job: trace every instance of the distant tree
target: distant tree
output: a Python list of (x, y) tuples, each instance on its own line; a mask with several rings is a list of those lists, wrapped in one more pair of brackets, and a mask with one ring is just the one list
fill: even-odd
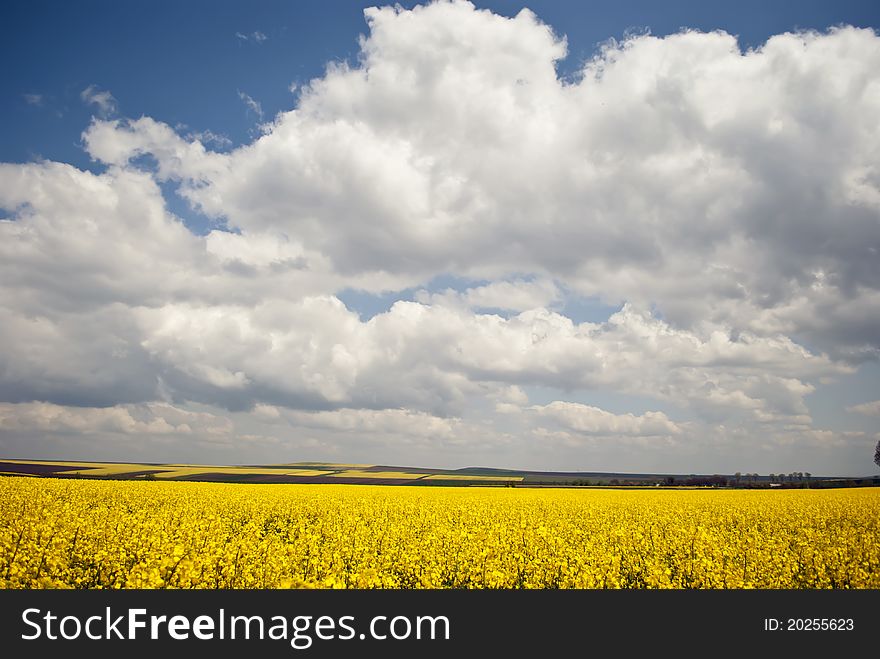
[(736, 480), (736, 485), (739, 486), (741, 477), (741, 473), (740, 472), (736, 472), (734, 475)]
[(880, 442), (879, 440), (875, 449), (874, 459), (874, 463), (879, 467), (880, 467)]

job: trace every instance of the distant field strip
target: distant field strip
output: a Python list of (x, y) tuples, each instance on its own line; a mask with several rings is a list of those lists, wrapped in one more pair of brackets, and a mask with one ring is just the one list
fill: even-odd
[(172, 479), (196, 475), (207, 474), (248, 475), (263, 475), (305, 477), (310, 477), (326, 475), (333, 472), (305, 469), (295, 470), (291, 471), (287, 469), (256, 468), (244, 468), (202, 467), (199, 468), (191, 467), (170, 470), (155, 474), (155, 477), (161, 479)]
[(152, 467), (156, 465), (152, 465), (129, 463), (90, 462), (64, 461), (43, 461), (3, 459), (3, 463), (26, 465), (37, 465), (54, 466), (66, 468), (92, 469), (121, 467), (141, 469)]
[(133, 475), (149, 475), (158, 479), (175, 479), (203, 475), (264, 476), (316, 477), (335, 473), (330, 470), (322, 470), (311, 468), (295, 468), (290, 465), (280, 465), (276, 467), (221, 466), (201, 465), (166, 464), (65, 462), (61, 461), (47, 462), (39, 462), (16, 460), (1, 460), (4, 463), (38, 467), (41, 472), (53, 473), (54, 468), (58, 469), (60, 475), (69, 476), (105, 477)]
[(335, 477), (373, 479), (390, 479), (413, 480), (422, 478), (426, 474), (420, 473), (416, 473), (393, 471), (375, 471), (353, 470), (346, 470), (329, 474)]
[(329, 468), (339, 469), (340, 468), (345, 468), (360, 469), (374, 467), (370, 464), (338, 463), (312, 462), (299, 462), (297, 463), (288, 463), (282, 466), (292, 467), (296, 467)]
[(523, 481), (524, 476), (491, 476), (443, 474), (434, 474), (425, 476), (424, 480), (438, 480), (461, 481), (473, 481), (478, 482), (482, 481), (497, 482), (519, 482)]
[(80, 470), (73, 472), (65, 472), (68, 474), (76, 474), (90, 476), (111, 476), (120, 475), (137, 472), (152, 471), (157, 471), (163, 468), (159, 466), (136, 464), (120, 464), (103, 467), (97, 467), (83, 466)]

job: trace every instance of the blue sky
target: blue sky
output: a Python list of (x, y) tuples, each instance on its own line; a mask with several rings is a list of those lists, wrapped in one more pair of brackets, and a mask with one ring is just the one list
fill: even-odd
[(0, 99), (0, 223), (7, 249), (1, 308), (5, 326), (0, 364), (0, 451), (10, 456), (231, 462), (329, 460), (448, 466), (470, 465), (619, 471), (872, 473), (873, 446), (880, 437), (880, 271), (880, 173), (875, 156), (879, 9), (871, 2), (460, 3), (367, 13), (363, 2), (6, 2), (0, 12), (4, 91)]

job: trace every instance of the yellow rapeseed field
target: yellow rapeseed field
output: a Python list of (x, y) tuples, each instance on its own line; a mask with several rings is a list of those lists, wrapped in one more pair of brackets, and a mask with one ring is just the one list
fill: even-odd
[(0, 477), (0, 586), (7, 588), (280, 588), (289, 587), (480, 588), (880, 588), (880, 489), (756, 491), (642, 491), (504, 488), (457, 488), (64, 480), (46, 478)]

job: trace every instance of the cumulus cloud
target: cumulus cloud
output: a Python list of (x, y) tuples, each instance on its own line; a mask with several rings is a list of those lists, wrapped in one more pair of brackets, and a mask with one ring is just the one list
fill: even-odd
[[(330, 64), (324, 74), (299, 88), (295, 106), (263, 126), (260, 138), (235, 148), (209, 131), (185, 134), (152, 117), (114, 119), (116, 99), (92, 85), (81, 96), (98, 111), (82, 138), (97, 174), (59, 163), (0, 164), (0, 340), (16, 349), (0, 350), (0, 400), (123, 411), (160, 400), (214, 406), (270, 424), (283, 422), (319, 433), (419, 434), (419, 427), (445, 440), (478, 432), (505, 438), (512, 424), (540, 421), (543, 437), (654, 436), (697, 447), (698, 431), (737, 442), (747, 435), (808, 438), (816, 432), (807, 400), (823, 380), (846, 377), (880, 353), (880, 176), (875, 159), (880, 146), (880, 38), (871, 30), (848, 27), (777, 35), (746, 52), (729, 33), (685, 31), (664, 37), (642, 34), (606, 44), (572, 79), (560, 79), (556, 65), (567, 56), (567, 40), (526, 9), (510, 19), (456, 0), (412, 8), (370, 8), (357, 62)], [(651, 400), (653, 412), (621, 415), (561, 399), (603, 390)], [(364, 321), (336, 297), (345, 289), (412, 297)], [(168, 210), (163, 184), (217, 224), (206, 236), (195, 235)], [(618, 310), (603, 322), (579, 323), (563, 314), (567, 298), (590, 296)], [(528, 390), (552, 388), (554, 402), (529, 406)], [(471, 284), (438, 289), (428, 284), (446, 275)], [(262, 121), (261, 104), (241, 90), (238, 98)], [(673, 410), (703, 425), (686, 427)], [(260, 42), (257, 31), (237, 38)]]
[(208, 129), (203, 131), (188, 133), (186, 137), (188, 141), (197, 141), (205, 145), (213, 145), (221, 149), (227, 148), (232, 146), (232, 141), (226, 135), (216, 133)]
[(118, 108), (117, 101), (109, 91), (101, 90), (94, 84), (84, 89), (80, 94), (80, 98), (84, 104), (95, 106), (100, 117), (107, 117), (116, 113)]
[(231, 427), (229, 420), (212, 414), (187, 411), (167, 404), (155, 403), (140, 405), (124, 405), (102, 408), (61, 406), (49, 403), (34, 402), (17, 404), (0, 403), (0, 430), (13, 431), (46, 431), (66, 433), (92, 433), (105, 432), (132, 435), (190, 435), (196, 430), (201, 433), (216, 434), (229, 434)]
[[(826, 356), (813, 354), (784, 337), (768, 338), (741, 333), (736, 339), (717, 331), (704, 336), (673, 328), (648, 313), (627, 306), (603, 324), (576, 323), (557, 313), (538, 308), (506, 318), (452, 307), (402, 302), (365, 322), (333, 296), (308, 296), (294, 302), (278, 297), (252, 305), (219, 303), (208, 286), (199, 291), (198, 280), (178, 281), (168, 253), (168, 271), (147, 273), (140, 290), (90, 290), (96, 311), (54, 310), (35, 321), (10, 317), (3, 330), (21, 349), (5, 356), (6, 366), (0, 387), (51, 400), (67, 391), (106, 396), (102, 404), (133, 401), (112, 397), (138, 396), (147, 401), (162, 387), (181, 398), (242, 409), (263, 401), (312, 411), (345, 407), (394, 408), (402, 406), (438, 414), (460, 414), (473, 396), (525, 385), (540, 385), (568, 390), (607, 388), (652, 397), (692, 408), (706, 417), (745, 414), (757, 420), (802, 418), (807, 412), (803, 398), (813, 390), (808, 380), (845, 371)], [(210, 236), (191, 247), (206, 269), (214, 262), (196, 248), (211, 244)], [(235, 271), (211, 284), (233, 288), (243, 276)], [(61, 337), (91, 336), (73, 343), (83, 349), (71, 350)], [(82, 281), (106, 277), (108, 270), (81, 274)], [(70, 291), (48, 291), (47, 306)], [(64, 369), (54, 364), (64, 350), (70, 351)], [(136, 385), (125, 385), (126, 373), (137, 372)], [(122, 292), (124, 303), (113, 300)]]
[(880, 400), (850, 406), (846, 408), (848, 412), (852, 412), (869, 416), (880, 417)]
[(329, 429), (334, 431), (362, 433), (388, 433), (411, 436), (436, 436), (450, 439), (455, 437), (457, 420), (452, 418), (442, 418), (423, 413), (406, 410), (384, 410), (343, 409), (335, 411), (305, 412), (291, 412), (287, 418), (302, 426)]
[(586, 435), (623, 436), (664, 436), (681, 434), (682, 429), (661, 412), (648, 412), (638, 416), (630, 413), (619, 415), (591, 406), (560, 401), (555, 401), (545, 406), (532, 406), (527, 409), (542, 418), (553, 421), (565, 429)]
[(423, 290), (418, 291), (415, 296), (415, 300), (431, 305), (461, 306), (473, 309), (494, 309), (520, 311), (549, 307), (561, 300), (562, 294), (558, 287), (550, 280), (525, 281), (521, 279), (511, 281), (499, 281), (461, 291), (449, 288), (442, 292), (433, 293)]
[[(580, 292), (618, 304), (625, 301), (659, 305), (668, 319), (683, 327), (706, 321), (739, 325), (757, 331), (780, 326), (800, 330), (825, 348), (859, 361), (876, 353), (877, 343), (855, 319), (845, 326), (826, 327), (822, 320), (851, 302), (870, 301), (868, 314), (876, 314), (878, 230), (875, 165), (877, 96), (870, 91), (880, 59), (880, 41), (872, 31), (841, 27), (826, 33), (792, 33), (774, 36), (759, 49), (743, 52), (727, 33), (684, 32), (661, 38), (643, 34), (606, 46), (571, 85), (557, 78), (554, 64), (566, 55), (566, 42), (527, 10), (510, 19), (456, 1), (407, 10), (367, 9), (370, 34), (362, 43), (360, 66), (335, 65), (303, 89), (297, 109), (280, 115), (261, 140), (228, 154), (225, 167), (203, 171), (193, 159), (166, 164), (183, 182), (186, 195), (206, 211), (243, 230), (283, 231), (326, 255), (344, 274), (387, 271), (417, 279), (444, 272), (494, 279), (525, 270), (549, 273)], [(119, 137), (150, 142), (137, 130)]]

